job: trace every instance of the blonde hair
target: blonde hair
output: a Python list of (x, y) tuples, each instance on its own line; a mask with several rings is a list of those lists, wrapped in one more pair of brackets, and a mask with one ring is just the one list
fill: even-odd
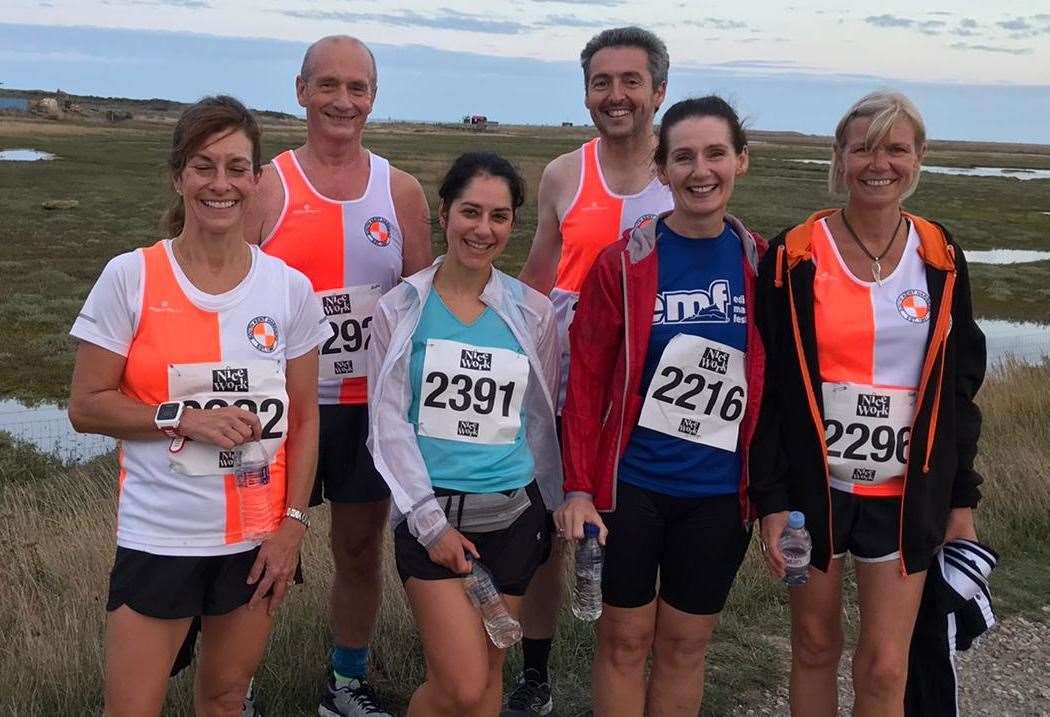
[[(923, 119), (915, 105), (903, 93), (892, 91), (877, 91), (864, 96), (853, 105), (840, 120), (835, 131), (833, 153), (828, 176), (828, 189), (833, 194), (847, 194), (848, 190), (845, 180), (845, 170), (843, 158), (846, 130), (851, 120), (868, 117), (872, 120), (865, 138), (865, 146), (872, 147), (878, 145), (886, 136), (897, 121), (902, 118), (909, 120), (915, 131), (915, 151), (921, 158), (926, 142), (926, 132)], [(919, 182), (921, 172), (916, 172), (909, 187), (908, 186), (900, 199), (905, 199), (915, 192)]]

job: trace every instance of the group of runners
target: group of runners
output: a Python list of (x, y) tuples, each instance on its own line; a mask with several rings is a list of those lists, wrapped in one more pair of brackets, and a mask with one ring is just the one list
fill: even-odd
[[(330, 502), (332, 666), (317, 712), (329, 716), (389, 714), (368, 684), (369, 644), (383, 593), (380, 564), (390, 515), (396, 564), (423, 642), (427, 679), (412, 694), (408, 715), (546, 715), (553, 710), (548, 662), (564, 588), (568, 547), (593, 523), (606, 550), (592, 687), (595, 715), (696, 715), (702, 698), (706, 652), (757, 520), (770, 573), (785, 574), (778, 543), (790, 510), (804, 511), (813, 541), (810, 581), (791, 590), (791, 710), (805, 717), (836, 714), (844, 555), (853, 554), (862, 625), (853, 664), (856, 715), (902, 715), (908, 647), (928, 565), (945, 539), (972, 538), (981, 477), (972, 469), (981, 419), (973, 400), (985, 373), (984, 339), (973, 320), (964, 254), (943, 227), (900, 208), (917, 185), (926, 144), (922, 118), (909, 100), (891, 91), (868, 95), (849, 108), (836, 129), (829, 184), (846, 206), (818, 212), (768, 243), (726, 209), (749, 160), (747, 136), (733, 107), (714, 95), (684, 100), (667, 109), (655, 134), (652, 120), (666, 98), (669, 58), (660, 38), (632, 26), (601, 31), (581, 52), (587, 106), (599, 136), (549, 163), (539, 183), (536, 234), (519, 279), (494, 268), (526, 200), (524, 182), (512, 163), (489, 151), (456, 158), (437, 191), (446, 253), (432, 262), (430, 211), (420, 182), (361, 145), (378, 86), (375, 59), (364, 43), (346, 36), (327, 37), (310, 46), (294, 86), (307, 118), (307, 142), (263, 165), (257, 121), (236, 99), (210, 96), (187, 109), (176, 124), (168, 169), (175, 193), (164, 241), (115, 257), (104, 269), (70, 332), (79, 340), (68, 413), (77, 429), (121, 438), (116, 560), (110, 578), (105, 641), (105, 714), (160, 714), (172, 669), (197, 625), (201, 632), (193, 702), (198, 715), (241, 715), (279, 605), (296, 582), (310, 504)], [(461, 583), (474, 559), (485, 565), (523, 629), (523, 673), (503, 700), (503, 651), (493, 646)], [(241, 446), (257, 440), (270, 450), (271, 535), (262, 542), (246, 539), (232, 468)]]

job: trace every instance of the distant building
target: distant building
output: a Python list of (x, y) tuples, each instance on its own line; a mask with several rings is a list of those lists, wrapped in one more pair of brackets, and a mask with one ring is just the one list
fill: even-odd
[(573, 127), (573, 123), (568, 121), (566, 121), (561, 123), (562, 128), (563, 127)]
[(0, 111), (7, 110), (5, 111), (28, 112), (29, 110), (29, 100), (25, 98), (9, 97), (0, 97)]

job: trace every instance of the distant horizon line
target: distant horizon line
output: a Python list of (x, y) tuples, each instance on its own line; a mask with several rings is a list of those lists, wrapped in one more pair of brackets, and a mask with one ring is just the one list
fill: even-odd
[[(70, 97), (101, 100), (124, 101), (136, 103), (163, 102), (184, 106), (193, 105), (192, 101), (175, 100), (162, 97), (135, 97), (104, 95), (80, 94), (58, 88), (54, 90), (9, 87), (0, 82), (0, 97), (13, 93), (25, 93), (47, 95), (54, 95), (61, 92)], [(939, 144), (1010, 145), (1050, 149), (1050, 144), (1036, 142), (969, 139), (943, 139), (929, 138), (928, 144)], [(417, 119), (388, 117), (377, 117), (370, 114), (367, 122), (377, 124), (412, 124), (435, 125), (447, 124), (458, 125), (461, 123), (453, 119)], [(823, 140), (831, 140), (833, 135), (809, 133), (799, 130), (773, 130), (750, 127), (745, 127), (746, 132), (767, 135), (786, 135)], [(551, 123), (505, 122), (494, 119), (500, 127), (526, 127), (594, 129), (594, 125), (573, 122), (568, 125)], [(279, 110), (254, 107), (248, 107), (251, 111), (285, 116), (306, 123), (305, 115), (296, 114)], [(660, 122), (654, 121), (654, 128), (659, 127)], [(0, 119), (12, 116), (0, 114)]]

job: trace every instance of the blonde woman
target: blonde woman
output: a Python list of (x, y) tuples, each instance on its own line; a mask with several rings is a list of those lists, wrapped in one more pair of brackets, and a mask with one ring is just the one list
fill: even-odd
[(809, 583), (791, 590), (792, 626), (791, 714), (812, 717), (837, 714), (836, 674), (843, 643), (840, 596), (846, 552), (853, 555), (859, 595), (861, 628), (853, 663), (856, 716), (902, 716), (909, 645), (928, 566), (943, 541), (975, 537), (973, 510), (980, 498), (981, 477), (973, 469), (981, 418), (974, 399), (985, 371), (985, 339), (973, 320), (967, 267), (962, 251), (943, 226), (903, 210), (901, 205), (916, 189), (926, 148), (925, 126), (915, 106), (903, 94), (884, 92), (867, 95), (850, 108), (837, 126), (829, 182), (832, 192), (847, 195), (845, 207), (820, 211), (776, 239), (762, 264), (758, 284), (758, 320), (768, 354), (765, 396), (751, 456), (751, 496), (760, 513), (762, 542), (771, 572), (782, 578), (785, 561), (777, 545), (790, 509), (803, 511), (814, 543)]

